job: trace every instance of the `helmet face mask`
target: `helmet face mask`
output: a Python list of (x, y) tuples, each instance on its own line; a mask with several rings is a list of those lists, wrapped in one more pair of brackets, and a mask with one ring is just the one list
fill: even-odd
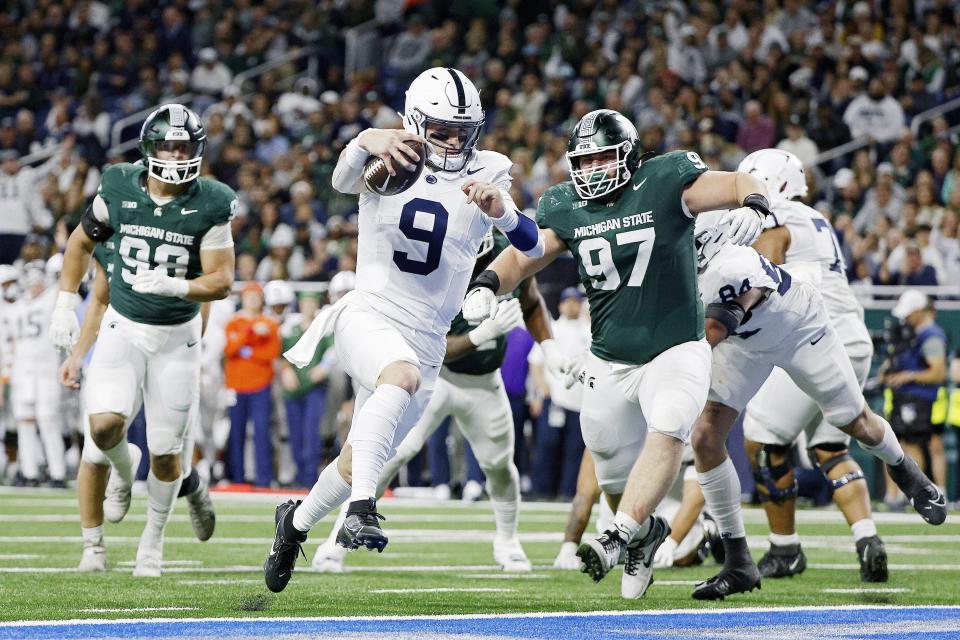
[[(628, 183), (632, 175), (640, 166), (640, 154), (639, 138), (633, 123), (617, 112), (606, 108), (587, 113), (576, 125), (571, 135), (566, 156), (574, 188), (580, 197), (587, 200), (600, 198), (612, 194)], [(584, 162), (591, 155), (615, 152), (608, 163), (584, 168)]]
[(463, 74), (455, 69), (438, 67), (424, 71), (413, 81), (407, 91), (403, 120), (405, 129), (429, 140), (426, 163), (438, 171), (459, 172), (468, 164), (478, 140), (486, 117), (480, 103), (479, 93), (471, 81)]
[[(162, 182), (170, 184), (184, 184), (196, 179), (199, 175), (206, 143), (206, 135), (199, 117), (193, 112), (182, 105), (170, 104), (160, 107), (148, 116), (142, 127), (140, 137), (140, 150), (144, 157), (149, 175)], [(174, 155), (185, 159), (175, 159)]]

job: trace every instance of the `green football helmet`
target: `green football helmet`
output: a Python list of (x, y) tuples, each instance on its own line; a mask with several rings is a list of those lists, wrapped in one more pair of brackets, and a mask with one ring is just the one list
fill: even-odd
[[(629, 120), (618, 112), (607, 109), (598, 109), (583, 116), (574, 128), (569, 141), (566, 156), (574, 188), (580, 197), (588, 200), (607, 196), (627, 184), (632, 174), (640, 165), (641, 152), (637, 130)], [(584, 157), (615, 150), (615, 159), (606, 164), (586, 169), (580, 169)]]
[[(140, 134), (139, 147), (147, 165), (149, 174), (161, 181), (172, 184), (183, 184), (198, 178), (206, 143), (206, 134), (201, 121), (197, 114), (181, 104), (166, 104), (153, 111), (143, 123)], [(187, 159), (159, 159), (158, 152), (169, 152), (178, 151)]]

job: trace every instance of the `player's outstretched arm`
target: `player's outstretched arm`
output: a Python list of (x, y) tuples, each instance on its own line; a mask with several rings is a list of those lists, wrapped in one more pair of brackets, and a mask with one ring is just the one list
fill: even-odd
[(473, 180), (467, 180), (460, 189), (467, 195), (467, 201), (476, 204), (491, 220), (494, 226), (504, 233), (513, 247), (519, 250), (525, 255), (534, 259), (542, 257), (544, 253), (544, 241), (534, 220), (525, 216), (518, 210), (509, 193), (507, 184), (497, 185), (492, 183)]
[(524, 279), (530, 277), (548, 265), (566, 250), (566, 247), (552, 229), (541, 229), (541, 235), (544, 241), (544, 254), (538, 258), (531, 258), (511, 246), (504, 250), (491, 264), (488, 269), (482, 272), (471, 282), (463, 306), (462, 313), (466, 321), (472, 324), (478, 324), (485, 319), (496, 315), (496, 296), (513, 290)]
[(101, 265), (97, 264), (93, 288), (87, 304), (83, 323), (81, 327), (79, 337), (70, 354), (63, 362), (58, 372), (59, 382), (64, 386), (74, 389), (80, 389), (79, 376), (83, 359), (92, 347), (97, 338), (102, 319), (109, 304), (109, 284), (105, 271)]
[(762, 232), (764, 219), (770, 214), (769, 204), (765, 185), (755, 177), (745, 172), (732, 172), (708, 171), (702, 174), (685, 188), (681, 199), (689, 212), (695, 215), (702, 212), (720, 209), (734, 209), (727, 214), (728, 229), (727, 235), (735, 245), (752, 245)]
[(360, 194), (364, 189), (362, 177), (364, 166), (372, 154), (383, 159), (390, 175), (395, 175), (394, 164), (398, 163), (412, 171), (416, 166), (411, 163), (419, 160), (419, 155), (406, 143), (417, 142), (425, 145), (426, 141), (423, 137), (402, 129), (367, 129), (362, 132), (347, 145), (341, 153), (332, 175), (332, 186), (339, 192), (347, 194)]

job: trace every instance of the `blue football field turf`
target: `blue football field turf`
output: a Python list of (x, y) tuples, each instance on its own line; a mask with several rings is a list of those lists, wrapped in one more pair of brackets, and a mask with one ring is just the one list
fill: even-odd
[(0, 624), (0, 639), (43, 638), (188, 638), (226, 640), (272, 637), (291, 638), (322, 638), (387, 640), (522, 639), (653, 638), (669, 640), (693, 639), (794, 640), (806, 639), (861, 640), (904, 638), (929, 639), (960, 638), (960, 607), (909, 607), (852, 606), (839, 608), (819, 607), (776, 609), (738, 609), (558, 614), (523, 614), (363, 618), (211, 619), (48, 622), (40, 623), (21, 622)]

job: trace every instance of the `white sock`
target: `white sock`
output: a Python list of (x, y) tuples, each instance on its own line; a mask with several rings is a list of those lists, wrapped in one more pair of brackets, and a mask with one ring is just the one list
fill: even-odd
[(51, 479), (56, 480), (66, 480), (66, 463), (64, 442), (61, 427), (58, 421), (45, 416), (43, 419), (38, 418), (38, 428), (42, 442), (47, 462), (47, 469)]
[(746, 536), (741, 511), (741, 489), (736, 469), (728, 456), (720, 465), (706, 472), (698, 473), (698, 478), (706, 501), (706, 509), (718, 523), (719, 530), (724, 538), (740, 538)]
[(350, 495), (351, 487), (344, 479), (337, 468), (339, 457), (324, 468), (315, 484), (300, 506), (295, 510), (293, 518), (293, 527), (302, 532), (308, 532), (326, 515), (345, 502)]
[(504, 501), (491, 499), (491, 502), (494, 514), (496, 529), (496, 535), (498, 538), (509, 539), (516, 537), (518, 524), (519, 501)]
[(349, 439), (352, 449), (352, 491), (350, 497), (351, 501), (365, 500), (375, 498), (379, 479), (391, 449), (396, 428), (412, 397), (409, 393), (400, 387), (388, 384), (381, 384), (363, 405), (351, 428)]
[(887, 464), (893, 466), (900, 464), (904, 456), (904, 452), (893, 431), (889, 423), (882, 416), (877, 416), (884, 426), (884, 433), (882, 441), (876, 445), (872, 446), (859, 442), (862, 448)]
[(147, 524), (144, 530), (144, 535), (149, 534), (162, 539), (164, 529), (171, 513), (183, 478), (178, 476), (176, 480), (169, 482), (162, 481), (156, 477), (151, 469), (147, 476), (148, 502)]
[(17, 426), (18, 460), (21, 473), (26, 480), (38, 480), (41, 451), (41, 443), (35, 422), (18, 421)]
[(643, 524), (639, 523), (629, 515), (622, 511), (617, 511), (614, 517), (613, 526), (621, 532), (622, 539), (627, 542), (644, 537), (649, 532), (652, 525), (652, 519), (649, 517), (644, 520)]
[(800, 544), (800, 540), (799, 535), (795, 532), (791, 534), (776, 534), (771, 532), (769, 535), (769, 540), (772, 545), (781, 546)]
[(95, 546), (103, 546), (103, 525), (99, 526), (90, 528), (81, 528), (83, 544), (84, 547)]
[(128, 485), (132, 485), (133, 479), (132, 461), (131, 461), (127, 439), (124, 436), (119, 443), (110, 449), (102, 451), (104, 455), (110, 462), (113, 467), (115, 473), (118, 473), (120, 478), (125, 481)]
[(877, 535), (877, 529), (874, 521), (870, 518), (864, 518), (852, 524), (851, 529), (855, 542), (865, 538), (872, 537)]

